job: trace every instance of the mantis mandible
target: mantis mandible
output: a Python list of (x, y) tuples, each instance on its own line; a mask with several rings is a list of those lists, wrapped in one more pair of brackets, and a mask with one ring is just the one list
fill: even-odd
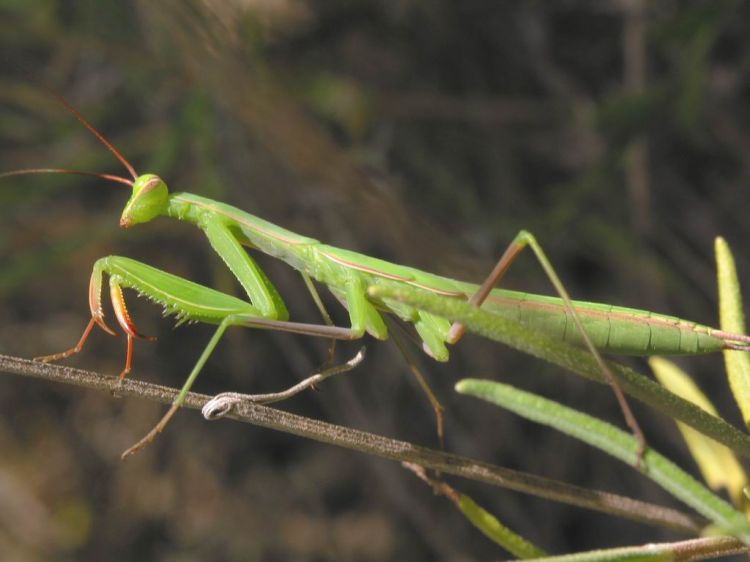
[[(104, 274), (109, 276), (110, 295), (116, 320), (127, 337), (126, 361), (120, 379), (130, 373), (135, 338), (154, 339), (140, 333), (128, 312), (122, 288), (128, 288), (164, 307), (165, 313), (175, 315), (179, 321), (194, 321), (219, 325), (165, 416), (141, 441), (123, 453), (123, 458), (153, 441), (179, 409), (194, 382), (229, 326), (275, 330), (338, 340), (357, 340), (367, 333), (383, 341), (389, 334), (382, 313), (392, 314), (413, 325), (426, 353), (438, 361), (448, 361), (448, 344), (456, 344), (464, 334), (464, 327), (403, 303), (387, 302), (371, 297), (367, 289), (379, 285), (404, 286), (450, 298), (464, 299), (504, 317), (516, 319), (526, 326), (590, 350), (617, 394), (627, 422), (644, 446), (646, 442), (613, 376), (598, 352), (632, 355), (663, 355), (707, 353), (727, 349), (750, 350), (750, 338), (673, 317), (635, 309), (571, 300), (540, 246), (529, 232), (520, 231), (482, 286), (451, 279), (332, 246), (288, 230), (232, 206), (187, 192), (170, 193), (165, 182), (156, 174), (139, 175), (119, 150), (63, 98), (58, 99), (122, 164), (133, 179), (109, 174), (54, 168), (26, 169), (2, 173), (0, 177), (47, 173), (59, 173), (92, 176), (132, 188), (132, 193), (120, 217), (120, 227), (129, 228), (163, 216), (189, 222), (200, 228), (247, 294), (248, 302), (123, 256), (102, 257), (94, 264), (89, 287), (90, 320), (77, 344), (67, 351), (37, 358), (42, 361), (54, 361), (80, 352), (96, 325), (112, 336), (117, 334), (105, 321), (101, 298)], [(320, 301), (311, 279), (327, 287), (349, 312), (350, 327), (292, 322), (280, 293), (244, 248), (260, 251), (283, 261), (301, 273), (316, 302)], [(520, 251), (530, 246), (561, 297), (548, 297), (494, 288)], [(442, 434), (439, 405), (429, 392), (438, 417), (438, 434)]]

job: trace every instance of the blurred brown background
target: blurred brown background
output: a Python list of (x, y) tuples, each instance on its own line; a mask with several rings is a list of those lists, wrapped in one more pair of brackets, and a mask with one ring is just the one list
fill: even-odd
[[(542, 242), (574, 297), (655, 310), (716, 324), (713, 236), (723, 234), (736, 251), (741, 278), (747, 276), (750, 126), (748, 110), (748, 5), (733, 1), (486, 2), (476, 1), (311, 2), (303, 0), (113, 2), (0, 0), (0, 170), (55, 166), (122, 174), (115, 159), (45, 92), (46, 87), (67, 97), (143, 171), (158, 172), (173, 188), (227, 201), (285, 227), (336, 245), (466, 280), (480, 281), (519, 228), (531, 229)], [(207, 424), (194, 412), (182, 412), (156, 444), (123, 465), (118, 454), (152, 426), (164, 409), (153, 404), (3, 375), (0, 383), (0, 554), (4, 560), (485, 560), (508, 557), (466, 524), (448, 503), (394, 463), (227, 421)], [(238, 287), (196, 228), (164, 220), (125, 233), (116, 226), (127, 192), (112, 185), (77, 177), (41, 177), (5, 180), (0, 187), (0, 352), (27, 357), (61, 350), (75, 343), (88, 318), (86, 291), (92, 262), (107, 254), (123, 254), (238, 295)], [(467, 337), (446, 365), (419, 358), (446, 410), (448, 450), (515, 468), (672, 505), (673, 501), (634, 471), (569, 439), (452, 392), (453, 383), (465, 376), (498, 377), (622, 424), (610, 392), (493, 343)], [(368, 342), (369, 357), (359, 369), (281, 406), (295, 412), (431, 446), (436, 444), (431, 410), (392, 343)], [(554, 552), (678, 539), (677, 535), (500, 490), (452, 480), (515, 529)], [(237, 329), (226, 338), (195, 387), (200, 392), (268, 392), (285, 388), (313, 371), (325, 359), (324, 341)], [(156, 343), (138, 345), (133, 376), (179, 387), (213, 328), (202, 325), (173, 329), (155, 307), (130, 297), (132, 311), (144, 332), (160, 336)], [(316, 321), (318, 315), (298, 276), (282, 264), (260, 258), (298, 320)], [(96, 333), (85, 353), (69, 363), (114, 375), (121, 369), (124, 342)], [(636, 406), (652, 444), (694, 471), (668, 419)], [(724, 390), (720, 356), (684, 360), (732, 421), (737, 419)], [(506, 286), (550, 294), (552, 290), (530, 255), (510, 273)], [(359, 346), (340, 345), (343, 360)], [(332, 303), (340, 323), (347, 317)]]

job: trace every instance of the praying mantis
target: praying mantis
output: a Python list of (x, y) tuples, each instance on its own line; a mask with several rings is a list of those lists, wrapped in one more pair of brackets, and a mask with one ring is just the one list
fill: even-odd
[[(61, 104), (85, 126), (124, 166), (131, 178), (108, 174), (55, 168), (24, 169), (1, 173), (0, 177), (48, 173), (94, 176), (133, 189), (120, 218), (120, 227), (130, 228), (162, 216), (188, 222), (203, 230), (213, 250), (220, 256), (249, 297), (247, 301), (122, 256), (103, 257), (94, 264), (88, 293), (91, 318), (76, 346), (63, 352), (36, 358), (42, 361), (56, 361), (80, 352), (95, 326), (114, 336), (116, 332), (105, 321), (102, 305), (103, 277), (109, 276), (110, 296), (116, 320), (127, 338), (126, 357), (121, 380), (130, 372), (135, 339), (154, 339), (140, 334), (128, 311), (122, 289), (131, 289), (164, 308), (165, 314), (176, 316), (178, 322), (202, 322), (218, 326), (164, 417), (141, 441), (123, 453), (123, 458), (153, 441), (183, 404), (186, 396), (228, 327), (235, 326), (273, 330), (337, 340), (358, 340), (367, 333), (382, 341), (390, 335), (382, 314), (393, 315), (413, 325), (426, 353), (438, 361), (448, 361), (448, 346), (460, 341), (466, 327), (402, 302), (378, 298), (372, 289), (381, 286), (423, 291), (447, 299), (462, 299), (500, 316), (516, 320), (527, 327), (590, 350), (618, 396), (628, 423), (644, 445), (643, 437), (616, 382), (600, 353), (634, 355), (667, 355), (708, 353), (728, 349), (750, 350), (750, 338), (669, 316), (635, 309), (571, 300), (538, 242), (530, 233), (521, 230), (482, 285), (455, 280), (322, 243), (314, 238), (300, 235), (225, 203), (184, 192), (173, 193), (159, 176), (149, 173), (140, 176), (120, 151), (63, 98)], [(282, 296), (245, 248), (259, 251), (281, 260), (300, 272), (317, 305), (328, 319), (312, 280), (327, 287), (349, 312), (350, 327), (291, 321)], [(494, 288), (525, 246), (532, 249), (560, 296), (550, 297)], [(438, 434), (443, 434), (438, 401), (428, 393), (438, 416)]]

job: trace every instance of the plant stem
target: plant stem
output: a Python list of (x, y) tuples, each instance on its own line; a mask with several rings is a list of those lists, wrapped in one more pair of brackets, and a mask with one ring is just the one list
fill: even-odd
[[(565, 503), (603, 512), (652, 525), (657, 525), (695, 534), (706, 524), (701, 518), (676, 510), (602, 491), (588, 489), (440, 451), (346, 427), (308, 418), (258, 404), (242, 403), (235, 407), (226, 417), (247, 423), (280, 431), (396, 461), (414, 463), (433, 470), (514, 490)], [(31, 377), (109, 392), (119, 397), (136, 397), (170, 405), (178, 393), (177, 389), (131, 379), (120, 381), (117, 377), (58, 365), (41, 363), (0, 354), (0, 372)], [(191, 392), (186, 397), (184, 406), (191, 409), (200, 409), (214, 397)]]

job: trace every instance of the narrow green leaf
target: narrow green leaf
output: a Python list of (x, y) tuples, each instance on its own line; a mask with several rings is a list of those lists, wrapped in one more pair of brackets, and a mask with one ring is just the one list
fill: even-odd
[(493, 515), (481, 507), (469, 496), (462, 494), (457, 494), (457, 505), (466, 518), (477, 528), (491, 540), (518, 558), (525, 559), (545, 556), (546, 553), (505, 526)]
[[(745, 321), (743, 312), (741, 292), (734, 259), (729, 246), (723, 238), (717, 236), (715, 243), (720, 310), (720, 321), (721, 329), (728, 332), (739, 334), (745, 334)], [(726, 369), (731, 389), (742, 415), (745, 426), (750, 427), (750, 356), (747, 352), (732, 350), (724, 350), (724, 356)]]
[[(681, 422), (677, 422), (678, 427), (706, 482), (714, 490), (726, 489), (736, 506), (741, 507), (745, 502), (742, 490), (748, 483), (746, 474), (734, 453), (726, 447), (692, 429)], [(719, 417), (715, 408), (690, 377), (675, 364), (663, 358), (655, 357), (649, 359), (649, 363), (657, 378), (664, 386), (679, 396), (694, 403), (710, 414)]]
[[(526, 418), (551, 427), (585, 442), (606, 452), (632, 466), (636, 464), (638, 445), (634, 437), (608, 423), (545, 398), (504, 384), (486, 380), (464, 379), (455, 386), (458, 392), (480, 398), (510, 410)], [(704, 486), (669, 460), (652, 449), (648, 449), (642, 459), (643, 473), (676, 497), (712, 521), (724, 531), (737, 537), (750, 545), (750, 521), (728, 503), (712, 493)]]
[[(411, 287), (378, 285), (368, 288), (370, 296), (394, 302), (394, 308), (400, 303), (405, 303), (418, 309), (427, 311), (450, 320), (462, 322), (471, 332), (504, 344), (552, 363), (594, 381), (603, 382), (601, 370), (589, 353), (529, 329), (517, 322), (504, 318), (472, 305), (463, 300), (445, 297)], [(626, 367), (610, 361), (609, 365), (619, 380), (622, 388), (625, 392), (653, 407), (658, 411), (681, 421), (746, 457), (750, 457), (750, 437), (724, 421), (708, 414), (693, 404), (676, 396), (652, 380)]]
[(422, 465), (406, 462), (401, 465), (430, 486), (435, 494), (441, 495), (448, 499), (468, 520), (474, 526), (486, 536), (501, 547), (520, 559), (525, 559), (546, 556), (544, 551), (503, 525), (496, 517), (476, 503), (472, 498), (460, 492), (440, 478), (434, 479)]

